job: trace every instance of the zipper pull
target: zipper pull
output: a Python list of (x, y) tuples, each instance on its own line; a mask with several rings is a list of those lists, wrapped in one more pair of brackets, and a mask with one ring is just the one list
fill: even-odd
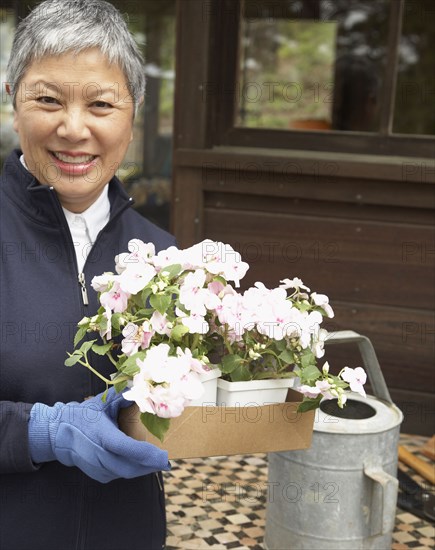
[(83, 303), (84, 305), (88, 305), (89, 304), (85, 280), (85, 276), (83, 272), (80, 272), (78, 276), (78, 280), (81, 290)]
[(155, 474), (159, 487), (160, 491), (163, 491), (163, 487), (160, 479), (159, 474), (158, 472), (155, 472)]

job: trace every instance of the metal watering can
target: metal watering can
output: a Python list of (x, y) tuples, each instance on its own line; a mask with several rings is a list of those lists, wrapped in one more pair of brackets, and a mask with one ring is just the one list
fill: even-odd
[(374, 395), (364, 398), (356, 394), (349, 395), (345, 408), (340, 410), (334, 401), (323, 401), (314, 422), (312, 446), (307, 450), (272, 453), (268, 454), (269, 468), (269, 496), (266, 513), (265, 546), (266, 550), (330, 550), (391, 549), (398, 491), (397, 469), (399, 433), (403, 414), (392, 402), (373, 347), (368, 338), (352, 331), (340, 331), (331, 335), (327, 341), (330, 345), (354, 342), (358, 345)]

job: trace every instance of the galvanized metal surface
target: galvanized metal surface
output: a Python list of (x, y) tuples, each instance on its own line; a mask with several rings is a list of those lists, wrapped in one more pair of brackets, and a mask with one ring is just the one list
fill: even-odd
[(402, 413), (391, 401), (371, 343), (366, 338), (351, 331), (343, 331), (335, 334), (335, 343), (354, 341), (358, 344), (373, 387), (377, 394), (366, 399), (356, 395), (351, 396), (352, 400), (364, 402), (372, 407), (375, 412), (372, 417), (363, 419), (350, 419), (338, 418), (319, 411), (315, 421), (312, 445), (308, 450), (269, 454), (269, 476), (270, 496), (266, 513), (265, 546), (268, 550), (376, 550), (387, 550), (391, 548), (398, 488), (397, 476), (397, 451)]

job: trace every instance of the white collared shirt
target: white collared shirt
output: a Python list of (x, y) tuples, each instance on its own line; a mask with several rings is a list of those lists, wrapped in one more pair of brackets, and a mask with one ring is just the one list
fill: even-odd
[[(108, 184), (106, 184), (97, 200), (87, 209), (80, 214), (74, 213), (62, 207), (67, 222), (69, 227), (75, 251), (79, 273), (82, 272), (87, 257), (99, 233), (105, 226), (108, 222), (110, 217), (110, 203), (108, 195)], [(23, 155), (21, 155), (20, 160), (24, 167), (28, 170)]]
[(95, 202), (86, 210), (80, 214), (74, 213), (62, 207), (66, 219), (70, 230), (75, 249), (79, 273), (82, 272), (87, 257), (99, 233), (105, 226), (108, 222), (110, 217), (110, 204), (108, 196), (108, 184), (106, 184), (102, 192)]

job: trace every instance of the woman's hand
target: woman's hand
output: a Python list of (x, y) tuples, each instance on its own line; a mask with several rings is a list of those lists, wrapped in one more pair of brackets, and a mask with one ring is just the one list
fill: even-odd
[(39, 463), (57, 460), (67, 466), (76, 466), (90, 477), (102, 483), (106, 483), (118, 478), (132, 478), (163, 470), (170, 470), (167, 452), (149, 443), (134, 440), (119, 430), (117, 420), (119, 409), (130, 406), (131, 402), (124, 399), (122, 394), (117, 394), (113, 387), (108, 392), (106, 402), (101, 401), (102, 394), (80, 403), (74, 402), (66, 404), (58, 402), (52, 407), (37, 402), (30, 411), (29, 430), (30, 453), (33, 461)]

